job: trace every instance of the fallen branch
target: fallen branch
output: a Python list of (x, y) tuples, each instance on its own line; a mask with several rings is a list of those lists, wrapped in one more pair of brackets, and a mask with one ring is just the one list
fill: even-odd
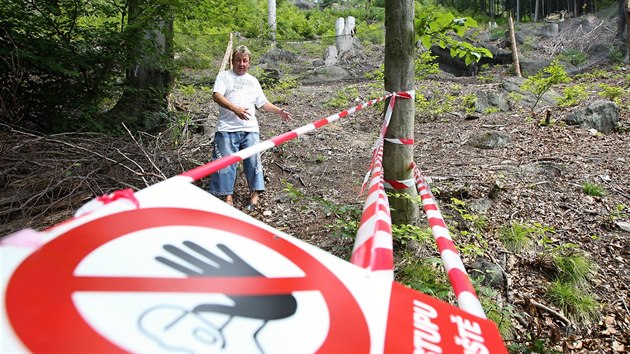
[(567, 326), (571, 324), (571, 322), (564, 316), (560, 313), (546, 306), (531, 299), (526, 299), (528, 300), (520, 300), (514, 303), (527, 306), (529, 303), (537, 308), (542, 310), (550, 314), (565, 323)]

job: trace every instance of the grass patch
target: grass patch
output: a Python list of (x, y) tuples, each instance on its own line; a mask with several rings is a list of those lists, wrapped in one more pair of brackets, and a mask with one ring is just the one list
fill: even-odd
[(588, 259), (582, 255), (574, 253), (566, 255), (561, 254), (555, 255), (553, 261), (558, 270), (558, 280), (564, 283), (571, 284), (580, 287), (585, 287), (588, 283), (588, 277), (591, 272), (595, 270), (595, 265)]
[(600, 196), (600, 197), (604, 195), (604, 188), (601, 186), (594, 183), (586, 182), (582, 185), (582, 192), (587, 195), (594, 196)]
[(550, 302), (556, 306), (568, 317), (574, 320), (587, 323), (599, 318), (599, 303), (595, 300), (593, 296), (580, 289), (576, 288), (571, 284), (566, 283), (559, 281), (557, 281), (552, 283), (548, 290), (547, 296), (548, 296)]
[(441, 258), (433, 258), (421, 259), (410, 253), (406, 253), (402, 255), (402, 261), (396, 265), (396, 280), (400, 283), (430, 296), (435, 297), (444, 301), (448, 301), (449, 297), (452, 292), (450, 283), (441, 264)]
[(529, 249), (533, 243), (530, 235), (536, 232), (534, 227), (525, 224), (514, 222), (507, 225), (505, 225), (499, 229), (499, 239), (507, 250), (514, 252), (518, 252)]

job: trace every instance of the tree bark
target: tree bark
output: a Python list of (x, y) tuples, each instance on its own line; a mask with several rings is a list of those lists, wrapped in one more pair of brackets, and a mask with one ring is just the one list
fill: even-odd
[(172, 14), (164, 12), (148, 21), (140, 18), (150, 5), (142, 0), (130, 0), (128, 4), (129, 10), (128, 29), (141, 23), (141, 29), (137, 33), (134, 40), (129, 41), (129, 51), (131, 57), (136, 57), (136, 64), (126, 70), (125, 87), (123, 94), (114, 107), (107, 113), (107, 117), (116, 124), (123, 122), (139, 129), (151, 129), (162, 123), (158, 115), (147, 114), (161, 111), (165, 109), (168, 103), (167, 98), (173, 82), (173, 74), (167, 69), (173, 59), (173, 19)]
[(277, 27), (276, 12), (276, 0), (268, 0), (268, 25), (273, 48), (275, 48), (276, 44), (276, 31)]
[[(415, 81), (414, 68), (415, 47), (414, 42), (414, 2), (410, 0), (387, 0), (385, 4), (385, 25), (386, 29), (385, 48), (385, 67), (384, 71), (385, 89), (389, 92), (397, 92), (414, 90)], [(385, 141), (384, 146), (383, 166), (385, 179), (398, 181), (414, 179), (410, 166), (413, 161), (413, 145), (406, 145), (396, 144)], [(401, 190), (386, 189), (386, 193), (404, 193), (409, 195), (413, 198), (395, 197), (388, 197), (391, 210), (392, 224), (406, 224), (417, 225), (419, 213), (418, 205), (416, 201), (417, 191), (415, 186)], [(386, 135), (387, 138), (414, 138), (414, 100), (398, 98), (395, 102), (395, 106)]]
[(514, 24), (511, 16), (508, 17), (509, 33), (512, 53), (513, 59), (513, 63), (515, 70), (515, 72), (518, 77), (522, 77), (521, 71), (520, 68), (520, 63), (518, 55), (517, 45), (516, 41), (515, 34)]

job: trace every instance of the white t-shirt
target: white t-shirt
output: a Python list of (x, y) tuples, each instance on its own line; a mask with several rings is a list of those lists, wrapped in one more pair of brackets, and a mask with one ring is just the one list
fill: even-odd
[(239, 118), (231, 111), (219, 106), (219, 115), (216, 126), (217, 131), (230, 132), (240, 131), (251, 132), (258, 132), (259, 128), (255, 114), (256, 109), (261, 107), (268, 102), (259, 82), (255, 77), (247, 73), (239, 76), (232, 70), (226, 70), (218, 74), (215, 81), (213, 91), (223, 94), (226, 99), (235, 104), (246, 108), (249, 113), (249, 120), (243, 120)]

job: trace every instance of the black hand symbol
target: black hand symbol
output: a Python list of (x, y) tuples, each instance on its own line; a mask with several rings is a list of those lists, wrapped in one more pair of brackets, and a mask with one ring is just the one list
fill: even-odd
[(208, 260), (203, 260), (198, 258), (194, 255), (172, 245), (164, 245), (164, 249), (175, 256), (179, 257), (181, 261), (188, 262), (184, 265), (180, 264), (163, 257), (157, 256), (156, 260), (172, 268), (190, 276), (222, 276), (226, 277), (251, 276), (262, 276), (262, 274), (245, 262), (228, 247), (222, 244), (218, 244), (217, 247), (230, 258), (232, 262), (227, 261), (193, 242), (185, 240), (184, 245), (201, 256), (205, 257)]
[[(184, 241), (185, 245), (197, 254), (206, 258), (207, 260), (198, 259), (195, 255), (171, 245), (165, 245), (164, 249), (186, 263), (183, 265), (166, 258), (158, 256), (156, 260), (170, 267), (190, 276), (204, 276), (213, 277), (264, 276), (244, 261), (228, 247), (222, 244), (216, 246), (233, 261), (229, 262), (191, 241)], [(234, 306), (214, 304), (200, 304), (193, 309), (194, 312), (211, 312), (229, 314), (233, 316), (237, 316), (261, 319), (266, 321), (276, 319), (286, 318), (294, 314), (297, 308), (297, 302), (293, 294), (280, 294), (278, 295), (229, 295), (228, 297), (234, 301)]]

